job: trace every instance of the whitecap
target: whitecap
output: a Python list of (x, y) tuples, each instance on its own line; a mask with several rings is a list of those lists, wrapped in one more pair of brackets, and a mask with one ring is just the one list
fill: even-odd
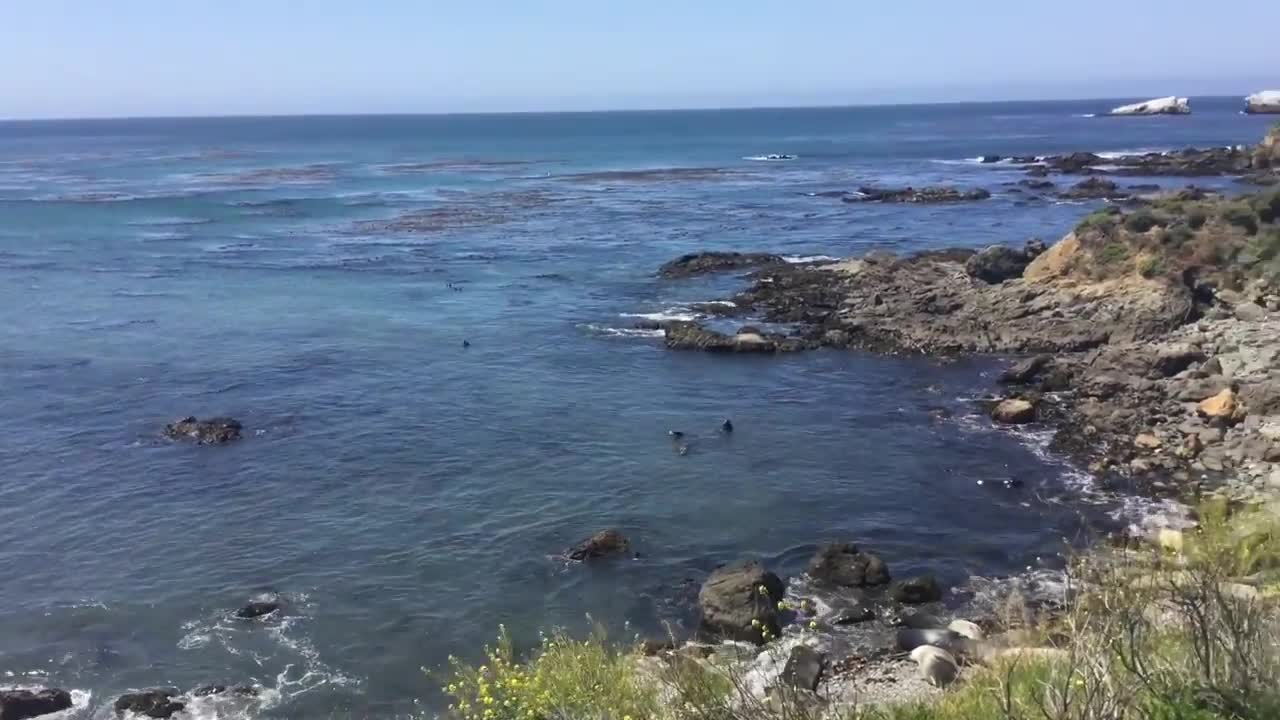
[(772, 153), (765, 155), (757, 155), (745, 156), (741, 159), (749, 161), (774, 162), (796, 160), (799, 156), (791, 154)]
[(630, 337), (659, 338), (664, 337), (665, 333), (660, 329), (617, 328), (592, 324), (584, 324), (579, 326), (582, 329), (597, 335), (612, 337)]

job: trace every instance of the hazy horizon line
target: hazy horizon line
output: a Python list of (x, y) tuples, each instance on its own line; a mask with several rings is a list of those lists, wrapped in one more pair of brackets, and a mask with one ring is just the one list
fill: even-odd
[[(857, 103), (667, 107), (629, 107), (568, 110), (496, 110), (474, 111), (404, 111), (382, 112), (292, 112), (197, 114), (149, 114), (61, 116), (0, 117), (0, 123), (154, 120), (243, 119), (370, 117), (445, 117), (535, 115), (567, 115), (647, 113), (760, 111), (765, 110), (831, 110), (861, 108), (925, 107), (972, 105), (1008, 105), (1041, 103), (1098, 102), (1124, 102), (1142, 98), (1131, 96), (1089, 97), (1080, 96), (1025, 99), (926, 101), (916, 102)], [(1214, 94), (1210, 95), (1186, 95), (1191, 99), (1225, 99), (1238, 97), (1242, 102), (1247, 95)]]

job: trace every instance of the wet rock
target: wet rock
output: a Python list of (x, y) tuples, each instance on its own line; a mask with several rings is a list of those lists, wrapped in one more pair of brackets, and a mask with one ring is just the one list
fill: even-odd
[(673, 638), (651, 638), (643, 641), (640, 646), (641, 653), (645, 656), (656, 656), (676, 649), (677, 644)]
[(179, 696), (179, 692), (175, 690), (157, 689), (123, 695), (116, 700), (113, 707), (117, 715), (121, 716), (126, 712), (153, 718), (168, 718), (186, 708), (184, 703), (174, 701), (172, 697)]
[(1053, 361), (1053, 356), (1046, 354), (1040, 354), (1020, 361), (1011, 366), (1002, 373), (999, 379), (999, 383), (1006, 384), (1025, 385), (1034, 381)]
[(861, 603), (857, 603), (852, 605), (838, 610), (833, 614), (830, 622), (834, 625), (851, 625), (869, 622), (876, 619), (876, 614), (873, 608)]
[(761, 333), (745, 328), (732, 335), (708, 329), (695, 323), (685, 322), (673, 322), (663, 325), (665, 346), (670, 349), (681, 350), (699, 350), (711, 352), (740, 353), (769, 353), (794, 351), (817, 345), (799, 339)]
[(599, 558), (626, 552), (629, 547), (629, 541), (620, 531), (609, 529), (597, 533), (566, 551), (569, 559), (577, 561)]
[(812, 691), (816, 690), (822, 676), (826, 657), (821, 653), (806, 645), (798, 645), (793, 648), (781, 674), (782, 681), (791, 686), (805, 690)]
[(229, 686), (221, 684), (213, 684), (198, 687), (192, 691), (192, 695), (196, 697), (204, 697), (216, 695), (228, 694), (246, 697), (258, 696), (259, 690), (252, 686), (243, 685), (235, 686)]
[(1001, 245), (992, 245), (974, 254), (965, 262), (965, 270), (971, 276), (991, 284), (997, 284), (1021, 276), (1023, 271), (1033, 258), (1025, 250), (1012, 248)]
[(716, 272), (744, 269), (785, 262), (781, 256), (764, 253), (718, 252), (698, 252), (684, 255), (661, 266), (658, 273), (664, 278), (681, 278)]
[(922, 575), (891, 583), (889, 590), (889, 594), (892, 599), (903, 604), (920, 604), (937, 601), (942, 598), (942, 591), (937, 579), (930, 575)]
[(1056, 189), (1056, 184), (1052, 180), (1031, 178), (1022, 180), (1018, 182), (1019, 185), (1025, 187), (1036, 190), (1049, 190)]
[(0, 690), (0, 720), (25, 720), (69, 709), (72, 705), (72, 699), (67, 691), (59, 689), (44, 689), (35, 691), (25, 690)]
[(1128, 193), (1120, 190), (1116, 183), (1099, 177), (1094, 177), (1083, 181), (1060, 193), (1059, 197), (1063, 199), (1085, 200), (1090, 199), (1122, 199), (1128, 197)]
[(705, 630), (718, 636), (761, 644), (769, 637), (776, 637), (780, 631), (777, 604), (782, 600), (785, 589), (782, 581), (756, 560), (719, 568), (705, 581), (699, 593), (699, 602), (702, 626)]
[(994, 421), (1001, 424), (1024, 424), (1034, 422), (1036, 418), (1036, 412), (1034, 404), (1026, 400), (1013, 398), (1000, 401), (993, 409), (991, 415)]
[(221, 444), (241, 439), (242, 424), (233, 418), (219, 417), (201, 421), (194, 417), (187, 417), (165, 426), (164, 435), (173, 440), (186, 439), (194, 440), (199, 444)]
[(280, 602), (276, 600), (261, 600), (259, 601), (251, 601), (236, 611), (235, 616), (242, 619), (254, 619), (266, 616), (279, 610), (281, 606)]
[(868, 202), (899, 203), (947, 203), (985, 200), (991, 198), (991, 193), (984, 189), (962, 190), (950, 187), (898, 188), (882, 188), (870, 186), (862, 186), (856, 193), (842, 198), (845, 202), (853, 203)]
[(817, 580), (845, 587), (859, 587), (886, 585), (890, 580), (888, 568), (880, 558), (872, 554), (859, 551), (855, 545), (830, 543), (825, 545), (819, 549), (808, 565), (808, 574)]

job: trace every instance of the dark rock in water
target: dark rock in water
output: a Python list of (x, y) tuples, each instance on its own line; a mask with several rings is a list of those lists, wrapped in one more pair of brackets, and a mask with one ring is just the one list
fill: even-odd
[(1035, 405), (1029, 401), (1016, 398), (1001, 400), (993, 409), (991, 416), (995, 422), (1003, 424), (1024, 424), (1034, 422), (1036, 418)]
[(985, 155), (981, 157), (980, 162), (983, 164), (992, 164), (997, 163), (1005, 159), (1003, 156), (995, 155)]
[(1094, 177), (1083, 181), (1060, 193), (1059, 197), (1063, 199), (1122, 199), (1128, 197), (1130, 193), (1120, 190), (1115, 182), (1098, 177)]
[(702, 629), (716, 636), (762, 644), (768, 639), (777, 636), (780, 631), (777, 604), (783, 599), (785, 588), (781, 579), (755, 560), (719, 568), (704, 582), (699, 593)]
[(1030, 177), (1037, 178), (1042, 178), (1047, 176), (1051, 173), (1048, 167), (1041, 165), (1033, 165), (1026, 170), (1026, 174)]
[(236, 611), (235, 616), (242, 619), (254, 619), (268, 615), (275, 612), (280, 609), (281, 605), (278, 601), (272, 600), (265, 601), (252, 601), (247, 604)]
[(1004, 371), (998, 381), (1003, 384), (1027, 384), (1035, 380), (1049, 365), (1053, 360), (1053, 356), (1046, 354), (1040, 354), (1020, 361)]
[(813, 579), (846, 587), (862, 587), (883, 585), (888, 583), (890, 579), (888, 568), (882, 560), (873, 554), (860, 552), (855, 545), (830, 543), (820, 548), (809, 563), (808, 572)]
[(1042, 179), (1026, 179), (1019, 181), (1019, 185), (1032, 189), (1039, 190), (1043, 190), (1056, 189), (1056, 185), (1053, 181)]
[(974, 254), (965, 262), (965, 270), (971, 276), (993, 285), (1021, 276), (1026, 267), (1034, 258), (1028, 255), (1026, 251), (1001, 245), (992, 245)]
[(793, 648), (781, 674), (782, 681), (791, 686), (805, 690), (812, 691), (816, 690), (821, 678), (825, 661), (825, 655), (805, 645), (798, 645)]
[(1029, 259), (1033, 260), (1043, 253), (1048, 249), (1048, 245), (1040, 238), (1032, 238), (1025, 243), (1023, 250)]
[(187, 417), (164, 427), (164, 434), (171, 439), (194, 439), (200, 444), (220, 444), (236, 440), (241, 437), (242, 426), (240, 422), (231, 418), (219, 417), (201, 421), (194, 417)]
[(201, 697), (220, 695), (226, 693), (246, 697), (251, 697), (259, 694), (259, 690), (252, 686), (243, 685), (237, 686), (229, 686), (221, 684), (213, 684), (199, 687), (192, 691), (192, 696)]
[(175, 690), (156, 689), (142, 692), (126, 694), (117, 699), (114, 704), (114, 709), (117, 715), (123, 715), (126, 711), (153, 718), (168, 718), (185, 708), (185, 704), (171, 699), (181, 693)]
[(734, 429), (734, 426), (730, 419), (725, 419), (721, 425), (721, 431), (725, 433), (732, 433)]
[(65, 710), (72, 706), (72, 700), (69, 692), (59, 689), (44, 689), (34, 692), (27, 690), (0, 690), (0, 720), (25, 720)]
[(991, 197), (991, 193), (984, 189), (961, 190), (949, 187), (899, 188), (882, 188), (866, 186), (859, 188), (858, 194), (842, 197), (844, 201), (849, 203), (870, 202), (901, 203), (942, 203), (986, 200)]
[(876, 619), (877, 615), (873, 608), (867, 605), (860, 603), (835, 611), (832, 617), (831, 624), (836, 625), (849, 625), (869, 622)]
[(580, 561), (608, 556), (625, 552), (630, 545), (627, 539), (620, 531), (609, 529), (597, 533), (576, 545), (567, 552), (567, 556), (572, 560)]
[(1104, 159), (1096, 154), (1088, 152), (1077, 152), (1066, 155), (1046, 157), (1044, 161), (1047, 167), (1057, 172), (1068, 174), (1077, 174), (1089, 171), (1095, 166), (1104, 163)]
[(1012, 163), (1022, 165), (1028, 165), (1040, 162), (1040, 158), (1036, 156), (1014, 156), (1010, 159)]
[(766, 253), (714, 252), (698, 252), (684, 255), (663, 265), (659, 270), (660, 275), (667, 278), (676, 278), (689, 277), (707, 273), (748, 268), (785, 262), (780, 256)]
[(890, 596), (893, 600), (905, 604), (920, 604), (937, 601), (942, 598), (942, 590), (936, 579), (930, 575), (924, 575), (894, 582), (889, 589)]

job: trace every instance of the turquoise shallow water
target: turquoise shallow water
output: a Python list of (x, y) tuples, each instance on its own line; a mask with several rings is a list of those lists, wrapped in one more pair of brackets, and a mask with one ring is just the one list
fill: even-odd
[[(654, 630), (664, 620), (688, 623), (696, 584), (718, 563), (751, 555), (796, 574), (820, 539), (856, 539), (886, 556), (895, 572), (932, 570), (954, 585), (972, 574), (1010, 573), (1048, 557), (1085, 522), (1104, 522), (1111, 505), (1080, 504), (1079, 488), (1030, 441), (986, 428), (968, 400), (988, 391), (994, 360), (938, 361), (834, 352), (735, 358), (669, 352), (632, 326), (641, 315), (672, 316), (733, 289), (734, 277), (673, 282), (654, 277), (659, 263), (694, 249), (769, 250), (799, 257), (1056, 238), (1089, 208), (1031, 201), (1007, 191), (1017, 170), (969, 161), (977, 155), (1156, 149), (1254, 142), (1267, 123), (1236, 114), (1236, 101), (1197, 99), (1193, 117), (1107, 120), (1080, 117), (1116, 103), (1038, 103), (849, 109), (498, 116), (130, 120), (0, 123), (0, 529), (0, 681), (48, 683), (90, 692), (81, 715), (100, 717), (114, 695), (130, 687), (256, 682), (270, 691), (265, 717), (391, 717), (431, 710), (439, 700), (419, 668), (475, 652), (503, 621), (525, 642), (546, 625), (585, 626), (587, 612), (619, 633)], [(868, 184), (945, 183), (993, 189), (992, 201), (950, 207), (851, 206), (809, 194)], [(185, 414), (238, 416), (249, 430), (245, 441), (221, 449), (171, 445), (157, 439), (162, 424)], [(565, 566), (554, 554), (573, 541), (609, 525), (624, 529), (643, 557), (594, 567)], [(226, 620), (227, 611), (265, 590), (288, 598), (286, 617), (250, 627)], [(674, 454), (666, 430), (679, 427), (693, 439), (689, 455)], [(784, 163), (743, 159), (772, 152), (799, 156)], [(715, 431), (724, 416), (738, 427), (729, 439)], [(1012, 492), (988, 480), (1023, 479)]]

